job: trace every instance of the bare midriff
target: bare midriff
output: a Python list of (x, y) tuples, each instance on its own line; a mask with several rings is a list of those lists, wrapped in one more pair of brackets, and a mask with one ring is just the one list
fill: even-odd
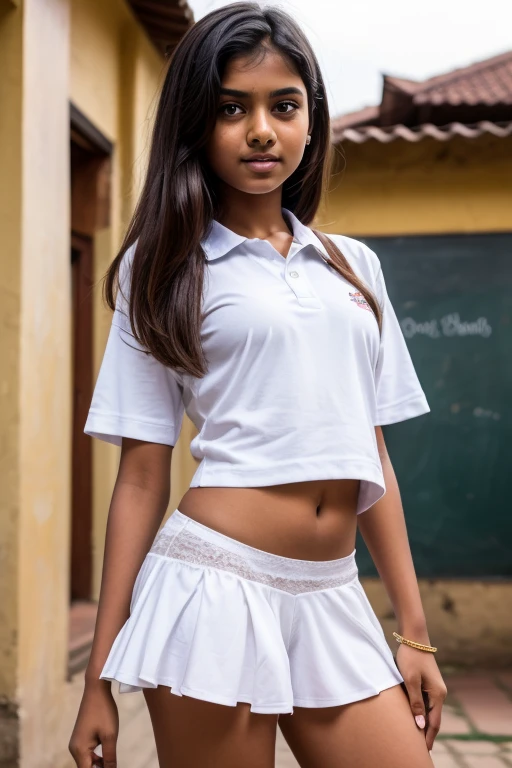
[(360, 481), (352, 479), (337, 479), (300, 482), (256, 488), (220, 487), (191, 487), (184, 495), (178, 505), (180, 512), (202, 524), (253, 547), (285, 557), (309, 560), (331, 560), (347, 556), (354, 551), (357, 527), (356, 510)]

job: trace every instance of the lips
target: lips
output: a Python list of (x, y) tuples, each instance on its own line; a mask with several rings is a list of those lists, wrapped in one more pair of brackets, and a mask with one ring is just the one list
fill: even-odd
[(256, 154), (248, 158), (244, 158), (243, 161), (255, 172), (264, 172), (271, 171), (280, 161), (277, 157), (269, 155), (265, 156), (262, 152), (261, 154)]
[(278, 162), (279, 160), (277, 157), (273, 156), (250, 156), (252, 157), (242, 159), (245, 162)]

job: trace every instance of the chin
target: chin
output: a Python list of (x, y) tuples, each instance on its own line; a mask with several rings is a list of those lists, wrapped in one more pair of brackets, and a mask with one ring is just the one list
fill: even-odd
[(231, 187), (244, 194), (263, 194), (271, 192), (283, 184), (283, 180), (277, 180), (266, 177), (268, 178), (254, 179), (251, 183), (247, 183), (247, 179), (238, 182), (234, 180), (224, 182)]
[(260, 184), (256, 189), (255, 187), (244, 189), (239, 189), (246, 194), (255, 195), (263, 195), (271, 193), (282, 186), (282, 182), (277, 184), (274, 184), (266, 186)]

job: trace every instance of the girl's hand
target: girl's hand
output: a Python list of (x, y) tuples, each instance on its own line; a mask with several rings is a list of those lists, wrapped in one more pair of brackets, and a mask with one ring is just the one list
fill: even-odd
[[(419, 727), (426, 728), (425, 733), (427, 748), (431, 752), (436, 736), (440, 729), (442, 707), (447, 694), (447, 688), (443, 680), (433, 653), (419, 650), (405, 644), (400, 644), (397, 650), (395, 660), (400, 673), (403, 677), (412, 712)], [(423, 699), (422, 690), (428, 694), (428, 712)]]
[[(112, 695), (110, 681), (99, 680), (92, 683), (86, 683), (77, 718), (68, 747), (75, 761), (78, 768), (117, 768), (116, 747), (119, 729), (119, 720), (117, 706)], [(102, 756), (96, 754), (94, 750), (100, 743), (102, 747)]]

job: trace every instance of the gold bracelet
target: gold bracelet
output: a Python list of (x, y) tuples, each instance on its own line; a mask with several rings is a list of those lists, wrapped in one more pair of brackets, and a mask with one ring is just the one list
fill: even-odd
[(422, 644), (409, 640), (408, 640), (397, 633), (393, 631), (393, 636), (396, 638), (398, 643), (402, 643), (421, 650), (431, 652), (436, 652), (437, 648), (430, 645), (426, 645)]

